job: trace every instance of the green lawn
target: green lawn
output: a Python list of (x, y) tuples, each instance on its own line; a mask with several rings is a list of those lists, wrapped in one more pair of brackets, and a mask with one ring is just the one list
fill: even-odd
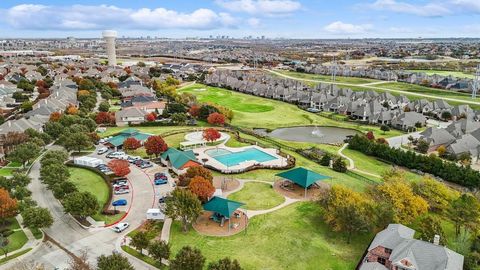
[[(328, 82), (332, 82), (332, 76), (330, 75), (326, 75), (314, 74), (295, 72), (291, 71), (279, 70), (275, 70), (276, 72), (293, 77), (302, 79), (313, 80), (318, 80)], [(340, 83), (361, 84), (365, 84), (375, 82), (379, 82), (380, 80), (371, 79), (367, 78), (349, 77), (336, 76), (336, 80), (335, 81)]]
[(6, 166), (7, 167), (12, 167), (17, 168), (22, 167), (22, 164), (19, 162), (11, 161), (13, 162), (9, 162)]
[(151, 265), (157, 268), (162, 269), (163, 266), (157, 262), (152, 258), (148, 256), (141, 254), (136, 250), (127, 246), (121, 246), (122, 250), (135, 257), (141, 260), (146, 263)]
[[(14, 233), (7, 237), (9, 241), (9, 244), (7, 245), (8, 253), (12, 252), (21, 248), (27, 243), (28, 239), (24, 232), (22, 230), (18, 230), (14, 232)], [(3, 251), (3, 250), (0, 249), (0, 256), (5, 254)]]
[(91, 217), (97, 221), (105, 221), (105, 224), (111, 224), (115, 222), (121, 218), (125, 213), (121, 213), (114, 215), (104, 215), (100, 213), (104, 205), (108, 201), (109, 187), (105, 182), (101, 176), (96, 173), (86, 169), (73, 167), (69, 167), (70, 175), (71, 173), (70, 179), (81, 192), (89, 192), (94, 195), (97, 199), (99, 203), (100, 208), (98, 213)]
[(433, 75), (435, 74), (443, 76), (451, 76), (461, 78), (468, 78), (472, 79), (475, 78), (474, 74), (467, 73), (460, 71), (455, 71), (435, 70), (407, 70), (410, 72), (420, 72), (424, 73), (428, 75)]
[[(258, 97), (220, 88), (206, 86), (199, 84), (195, 84), (184, 88), (179, 92), (184, 92), (194, 94), (200, 102), (211, 102), (226, 106), (234, 105), (231, 107), (234, 112), (234, 117), (231, 123), (232, 125), (247, 128), (262, 128), (273, 129), (281, 127), (286, 127), (308, 125), (331, 126), (357, 129), (364, 132), (372, 131), (378, 136), (383, 135), (378, 126), (367, 126), (356, 123), (332, 120), (303, 110), (294, 105), (275, 100)], [(402, 132), (393, 129), (386, 137), (401, 135)], [(271, 110), (261, 109), (251, 109), (253, 104), (263, 105), (261, 108), (265, 108), (268, 106)], [(202, 92), (197, 90), (202, 88)]]
[(172, 246), (172, 256), (176, 254), (181, 247), (189, 245), (200, 249), (208, 261), (217, 260), (226, 256), (237, 259), (244, 269), (324, 269), (338, 270), (354, 269), (371, 239), (372, 235), (356, 235), (352, 240), (352, 244), (347, 244), (344, 235), (332, 232), (322, 220), (321, 209), (317, 204), (310, 202), (304, 202), (291, 205), (274, 212), (252, 218), (249, 222), (247, 233), (242, 233), (229, 237), (211, 237), (199, 235), (192, 229), (186, 234), (182, 232), (180, 224), (176, 222), (172, 225), (170, 242)]
[(11, 176), (15, 170), (18, 170), (15, 168), (1, 168), (0, 171), (0, 176)]
[(29, 249), (26, 249), (20, 252), (13, 254), (15, 255), (10, 255), (5, 258), (6, 257), (2, 257), (0, 260), (0, 265), (7, 262), (8, 261), (23, 255), (24, 254), (25, 254), (32, 250), (32, 248), (27, 248)]
[(241, 207), (250, 210), (258, 210), (269, 209), (281, 204), (285, 201), (284, 197), (274, 191), (273, 187), (269, 184), (262, 183), (256, 182), (246, 182), (241, 190), (234, 193), (228, 196), (228, 200), (229, 199), (245, 203), (245, 205)]

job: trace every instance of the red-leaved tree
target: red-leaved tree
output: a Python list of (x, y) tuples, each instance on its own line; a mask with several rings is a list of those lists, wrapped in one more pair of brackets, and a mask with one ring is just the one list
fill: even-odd
[(219, 131), (213, 128), (208, 128), (203, 131), (203, 137), (206, 141), (211, 142), (213, 142), (217, 140), (221, 137), (221, 135)]
[(372, 141), (373, 139), (374, 141), (375, 137), (372, 131), (369, 131), (366, 135), (367, 139)]
[(200, 112), (200, 107), (196, 105), (192, 105), (189, 110), (190, 111), (188, 111), (191, 116), (195, 118), (197, 118), (199, 116)]
[(198, 197), (200, 201), (205, 202), (207, 202), (210, 197), (214, 194), (215, 190), (215, 189), (211, 182), (204, 178), (200, 176), (196, 176), (191, 179), (191, 180), (188, 186), (191, 191)]
[(124, 160), (114, 159), (115, 160), (111, 160), (108, 164), (108, 166), (114, 173), (114, 174), (120, 177), (123, 177), (129, 174), (130, 173), (130, 169), (129, 167), (130, 165), (128, 161)]
[(95, 120), (97, 124), (114, 124), (115, 122), (115, 117), (113, 113), (105, 112), (100, 112), (98, 113), (97, 114)]
[(223, 126), (225, 123), (225, 116), (219, 113), (215, 112), (216, 113), (212, 113), (208, 116), (207, 121), (209, 124), (214, 125)]
[(156, 157), (167, 150), (168, 146), (161, 136), (150, 136), (144, 144), (144, 146), (148, 155), (155, 155)]
[(138, 140), (132, 137), (130, 137), (125, 140), (123, 144), (123, 148), (127, 150), (135, 150), (141, 147), (141, 142)]
[(146, 119), (148, 122), (152, 122), (156, 120), (157, 116), (154, 112), (149, 113), (146, 117)]

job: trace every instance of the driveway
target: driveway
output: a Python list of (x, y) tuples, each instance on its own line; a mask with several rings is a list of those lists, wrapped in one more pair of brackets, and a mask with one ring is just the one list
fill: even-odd
[[(54, 197), (51, 191), (46, 189), (39, 179), (40, 164), (37, 160), (34, 164), (29, 175), (33, 178), (29, 188), (32, 192), (33, 199), (36, 200), (39, 206), (48, 208), (52, 214), (54, 221), (53, 225), (44, 232), (69, 251), (77, 255), (81, 254), (83, 250), (87, 250), (92, 264), (96, 263), (96, 258), (103, 254), (111, 254), (114, 250), (118, 250), (120, 242), (127, 233), (142, 224), (146, 219), (146, 211), (150, 208), (155, 205), (155, 189), (152, 182), (153, 178), (147, 170), (142, 170), (131, 164), (131, 173), (127, 176), (131, 184), (131, 198), (129, 201), (129, 211), (123, 221), (130, 223), (130, 229), (120, 234), (114, 232), (109, 228), (101, 228), (85, 229), (79, 225), (70, 215), (64, 213), (62, 205)], [(46, 243), (38, 249), (27, 254), (22, 260), (43, 263), (49, 269), (56, 267), (59, 269), (65, 269), (71, 259), (68, 254), (54, 245)], [(129, 257), (130, 261), (136, 269), (156, 269), (134, 258)], [(90, 156), (101, 158), (107, 161), (106, 157), (93, 154)], [(151, 170), (158, 170), (159, 166), (155, 165)]]

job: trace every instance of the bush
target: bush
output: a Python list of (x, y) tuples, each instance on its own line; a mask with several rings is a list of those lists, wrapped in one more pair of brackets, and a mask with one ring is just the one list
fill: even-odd
[(329, 166), (330, 164), (331, 159), (332, 161), (332, 156), (331, 158), (330, 154), (326, 153), (320, 160), (320, 165), (325, 166)]
[(343, 173), (347, 172), (347, 168), (346, 163), (342, 158), (336, 158), (333, 163), (332, 165), (332, 169), (335, 171)]

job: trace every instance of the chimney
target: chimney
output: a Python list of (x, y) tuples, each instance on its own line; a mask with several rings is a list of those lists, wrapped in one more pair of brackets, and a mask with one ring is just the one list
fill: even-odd
[(440, 240), (440, 236), (439, 235), (435, 235), (433, 240), (433, 244), (435, 245), (439, 245)]

